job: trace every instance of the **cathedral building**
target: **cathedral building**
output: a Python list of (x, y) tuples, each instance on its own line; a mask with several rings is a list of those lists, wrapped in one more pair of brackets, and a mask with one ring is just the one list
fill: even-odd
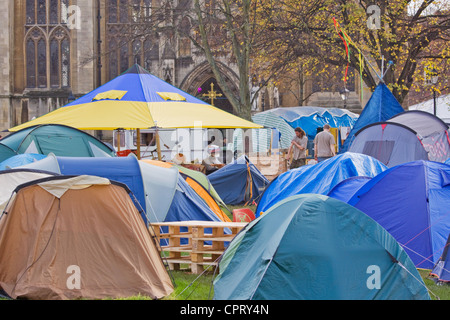
[[(228, 112), (233, 112), (231, 105), (223, 94), (206, 59), (185, 34), (193, 31), (192, 22), (188, 15), (176, 14), (188, 11), (193, 6), (192, 0), (0, 0), (2, 4), (0, 14), (0, 69), (2, 73), (0, 80), (0, 130), (5, 130), (54, 110), (106, 83), (137, 63), (154, 75), (193, 95), (211, 103), (208, 96), (212, 90), (216, 95), (214, 105)], [(255, 112), (281, 106), (296, 106), (280, 88), (270, 85), (260, 92), (254, 106)], [(237, 95), (239, 91), (239, 79), (236, 65), (224, 56), (218, 64), (228, 83)], [(153, 20), (156, 14), (163, 23), (156, 31), (145, 31), (135, 37), (130, 37), (130, 31), (135, 24)], [(176, 20), (181, 32), (174, 32), (170, 25)], [(153, 12), (154, 8), (166, 9)]]

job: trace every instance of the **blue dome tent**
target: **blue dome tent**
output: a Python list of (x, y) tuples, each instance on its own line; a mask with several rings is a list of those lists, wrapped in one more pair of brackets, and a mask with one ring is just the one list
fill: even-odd
[(253, 163), (251, 163), (247, 156), (242, 156), (237, 159), (207, 176), (216, 191), (225, 204), (236, 205), (248, 203), (258, 199), (269, 183), (268, 179), (259, 171)]
[(439, 282), (450, 283), (450, 254), (449, 250), (450, 244), (450, 233), (449, 236), (441, 257), (436, 264), (430, 274), (435, 277), (436, 282)]
[(353, 140), (354, 134), (366, 126), (373, 123), (387, 121), (392, 117), (404, 111), (404, 109), (396, 99), (392, 93), (384, 83), (380, 83), (373, 92), (371, 97), (353, 127), (339, 152), (342, 153), (347, 152)]
[[(323, 195), (305, 194), (290, 197), (274, 205), (260, 218), (253, 221), (236, 236), (225, 251), (219, 266), (220, 272), (214, 282), (214, 300), (220, 300), (396, 300), (431, 299), (417, 270), (408, 255), (388, 232), (362, 212), (343, 202)], [(374, 270), (381, 277), (374, 281)]]
[(314, 165), (309, 165), (285, 172), (274, 179), (266, 189), (259, 202), (255, 213), (257, 217), (263, 212), (281, 200), (296, 194), (313, 193), (327, 195), (333, 187), (342, 181), (348, 178), (358, 176), (364, 176), (373, 177), (387, 169), (385, 165), (376, 159), (366, 155), (347, 152), (336, 156)]
[(415, 161), (388, 169), (370, 180), (353, 193), (348, 203), (360, 210), (375, 220), (391, 234), (404, 248), (418, 269), (432, 269), (441, 255), (450, 231), (450, 166), (441, 163), (428, 161)]

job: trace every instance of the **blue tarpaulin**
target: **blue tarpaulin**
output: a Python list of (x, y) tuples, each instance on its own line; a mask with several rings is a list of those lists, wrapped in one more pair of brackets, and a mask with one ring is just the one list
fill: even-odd
[(292, 195), (308, 193), (313, 193), (327, 195), (335, 185), (348, 178), (356, 176), (364, 176), (373, 177), (387, 169), (385, 165), (376, 159), (366, 155), (347, 152), (314, 165), (309, 165), (288, 171), (280, 175), (275, 179), (271, 183), (266, 189), (259, 202), (256, 211), (257, 216), (278, 202)]

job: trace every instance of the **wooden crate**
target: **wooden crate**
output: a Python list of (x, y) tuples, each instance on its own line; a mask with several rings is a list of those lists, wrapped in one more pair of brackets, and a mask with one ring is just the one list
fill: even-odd
[[(247, 223), (233, 222), (188, 221), (175, 222), (152, 223), (150, 227), (155, 234), (156, 238), (160, 240), (161, 245), (160, 249), (171, 270), (180, 270), (182, 264), (187, 264), (190, 268), (192, 273), (198, 274), (204, 271), (204, 268), (211, 265), (216, 267), (219, 258), (223, 253), (225, 249), (225, 243), (230, 242), (239, 231), (247, 225)], [(231, 234), (226, 234), (225, 229), (231, 230)], [(167, 231), (163, 231), (161, 227), (167, 227)]]

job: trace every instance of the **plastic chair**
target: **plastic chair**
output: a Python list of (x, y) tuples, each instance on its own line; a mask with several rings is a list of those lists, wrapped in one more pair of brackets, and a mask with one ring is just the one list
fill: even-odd
[(250, 222), (257, 218), (255, 216), (255, 215), (251, 209), (247, 208), (243, 208), (239, 209), (236, 209), (232, 210), (233, 218), (233, 222)]

